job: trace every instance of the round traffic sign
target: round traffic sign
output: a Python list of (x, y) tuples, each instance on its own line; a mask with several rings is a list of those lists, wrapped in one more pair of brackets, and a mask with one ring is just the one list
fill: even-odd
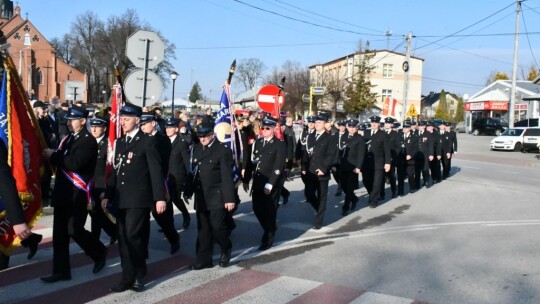
[(133, 34), (127, 39), (126, 48), (126, 55), (137, 68), (144, 68), (145, 62), (144, 60), (146, 56), (146, 44), (149, 43), (148, 56), (147, 60), (149, 69), (153, 69), (164, 60), (164, 44), (161, 38), (155, 32), (140, 30)]
[(163, 86), (161, 79), (157, 74), (147, 69), (146, 90), (146, 102), (144, 102), (142, 97), (143, 89), (143, 84), (144, 70), (136, 70), (128, 75), (125, 81), (124, 88), (125, 94), (127, 98), (131, 103), (141, 106), (150, 105), (158, 101), (161, 95)]
[[(274, 116), (278, 115), (280, 110), (284, 103), (285, 99), (283, 91), (281, 91), (279, 87), (274, 85), (267, 85), (262, 87), (259, 91), (256, 96), (256, 101), (261, 110), (270, 113)], [(279, 92), (279, 103), (277, 108), (276, 106), (276, 100)]]

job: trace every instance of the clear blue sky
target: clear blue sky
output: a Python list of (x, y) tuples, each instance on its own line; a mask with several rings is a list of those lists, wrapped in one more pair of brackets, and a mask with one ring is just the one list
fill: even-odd
[[(56, 0), (52, 1), (32, 0), (19, 0), (23, 16), (27, 13), (30, 20), (48, 40), (68, 32), (76, 16), (90, 10), (96, 13), (104, 22), (110, 15), (121, 15), (128, 9), (136, 10), (141, 20), (145, 21), (176, 45), (176, 59), (173, 64), (180, 76), (176, 83), (177, 97), (186, 97), (193, 82), (198, 81), (205, 95), (218, 98), (232, 60), (254, 57), (262, 60), (267, 67), (267, 73), (287, 60), (297, 61), (306, 66), (329, 61), (355, 51), (358, 41), (369, 40), (371, 49), (389, 49), (404, 53), (404, 36), (410, 31), (415, 37), (412, 42), (413, 55), (425, 59), (423, 72), (424, 78), (422, 90), (424, 94), (443, 89), (461, 95), (466, 93), (471, 95), (481, 89), (492, 71), (503, 71), (511, 76), (514, 44), (514, 35), (508, 35), (515, 32), (516, 3), (512, 0), (456, 0), (452, 1), (402, 0), (373, 1), (363, 0), (240, 0), (246, 4), (233, 0), (106, 0)], [(523, 12), (520, 22), (520, 33), (528, 32), (529, 36), (521, 35), (519, 39), (519, 70), (540, 65), (540, 0), (523, 1)], [(170, 88), (166, 88), (162, 97), (170, 97)], [(385, 35), (386, 30), (392, 32), (389, 41)], [(459, 31), (459, 37), (446, 37)], [(303, 22), (288, 19), (275, 14), (280, 14)]]

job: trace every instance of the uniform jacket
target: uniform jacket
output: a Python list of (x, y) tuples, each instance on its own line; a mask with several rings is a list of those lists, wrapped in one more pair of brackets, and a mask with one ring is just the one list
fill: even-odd
[(51, 155), (50, 162), (56, 169), (56, 175), (55, 184), (53, 192), (54, 207), (77, 205), (85, 206), (87, 203), (87, 197), (86, 193), (74, 186), (72, 182), (61, 172), (62, 169), (76, 173), (81, 176), (86, 183), (93, 179), (97, 158), (98, 145), (94, 137), (87, 131), (86, 126), (76, 135), (70, 134), (59, 149)]
[(418, 153), (422, 154), (425, 157), (433, 156), (434, 150), (434, 146), (433, 137), (432, 133), (430, 133), (426, 131), (424, 131), (421, 136), (419, 131), (418, 134), (418, 142), (419, 146), (418, 149)]
[(339, 165), (339, 164), (344, 153), (344, 148), (346, 147), (346, 143), (348, 140), (348, 135), (349, 135), (347, 131), (343, 133), (337, 132), (333, 135), (336, 146), (337, 144), (338, 153), (338, 157), (335, 165)]
[(439, 143), (440, 147), (441, 155), (445, 155), (447, 153), (452, 153), (452, 143), (451, 136), (449, 132), (445, 132), (442, 134), (439, 133)]
[[(317, 177), (321, 180), (329, 180), (331, 168), (335, 164), (338, 154), (337, 146), (333, 137), (328, 133), (323, 131), (317, 140), (316, 137), (316, 131), (309, 134), (307, 138), (306, 149), (306, 153), (304, 153), (302, 164), (302, 171), (306, 171), (309, 175)], [(322, 176), (317, 176), (316, 170), (319, 169), (325, 174)]]
[(22, 206), (19, 198), (16, 186), (15, 181), (12, 174), (11, 169), (7, 162), (8, 152), (4, 142), (0, 140), (0, 197), (2, 197), (4, 208), (6, 210), (7, 218), (13, 225), (21, 224), (25, 222)]
[(105, 191), (106, 185), (105, 181), (106, 169), (108, 142), (107, 136), (103, 136), (101, 140), (97, 144), (98, 147), (96, 164), (94, 174), (94, 192), (99, 194)]
[(286, 126), (285, 127), (283, 132), (285, 147), (286, 145), (286, 159), (289, 161), (293, 160), (295, 156), (295, 148), (296, 148), (295, 144), (296, 144), (294, 131), (293, 131), (292, 127)]
[(184, 138), (177, 135), (171, 144), (171, 149), (169, 165), (169, 173), (174, 179), (176, 183), (184, 183), (187, 179), (189, 171), (190, 165), (190, 152), (189, 145)]
[(252, 157), (253, 157), (255, 168), (253, 174), (253, 183), (252, 187), (253, 191), (264, 191), (265, 185), (268, 183), (274, 187), (281, 186), (282, 173), (285, 169), (286, 143), (274, 137), (265, 143), (264, 137), (257, 139), (254, 144)]
[(157, 149), (159, 153), (161, 161), (161, 165), (162, 171), (165, 179), (168, 174), (169, 170), (169, 164), (171, 152), (171, 148), (172, 146), (169, 138), (163, 132), (159, 131), (157, 131), (154, 135), (150, 135), (154, 137), (155, 137), (156, 141)]
[(440, 136), (438, 132), (437, 131), (433, 131), (432, 133), (433, 143), (434, 152), (433, 153), (434, 157), (441, 156), (442, 154), (440, 139)]
[(224, 208), (224, 203), (235, 202), (234, 187), (232, 173), (233, 156), (231, 150), (215, 138), (209, 146), (203, 149), (203, 145), (199, 143), (194, 146), (190, 162), (191, 166), (191, 174), (188, 180), (188, 185), (185, 192), (187, 196), (191, 196), (191, 194), (195, 193), (195, 209), (198, 211), (215, 210)]
[(352, 171), (357, 168), (361, 170), (364, 159), (366, 147), (364, 138), (358, 134), (351, 134), (345, 133), (343, 146), (342, 147), (342, 151), (340, 154), (340, 162), (339, 171)]
[(456, 132), (452, 130), (449, 132), (452, 146), (452, 150), (451, 153), (457, 152), (458, 148), (458, 145), (456, 133)]
[[(401, 134), (400, 139), (400, 150), (398, 158), (399, 159), (398, 164), (414, 164), (414, 158), (418, 151), (419, 144), (418, 143), (418, 136), (413, 134), (411, 131), (407, 135)], [(407, 161), (406, 158), (407, 155), (411, 156), (411, 159)]]
[(124, 209), (133, 208), (151, 208), (156, 201), (165, 201), (165, 192), (163, 178), (162, 164), (158, 150), (156, 138), (145, 134), (139, 130), (128, 143), (125, 135), (115, 141), (115, 149), (114, 168), (107, 182), (107, 187), (106, 198), (112, 199), (118, 204), (118, 208)]
[(366, 155), (364, 161), (364, 168), (370, 170), (377, 170), (384, 169), (384, 164), (391, 164), (391, 157), (389, 136), (386, 132), (379, 130), (372, 137), (371, 130), (366, 130), (364, 134), (365, 134), (367, 150)]
[(389, 131), (391, 132), (387, 132), (389, 139), (390, 149), (392, 161), (392, 164), (397, 164), (399, 153), (401, 149), (401, 142), (400, 137), (398, 132), (394, 130)]
[(297, 144), (295, 151), (295, 156), (296, 160), (302, 160), (305, 152), (306, 152), (306, 148), (307, 138), (310, 133), (314, 131), (315, 130), (308, 130), (308, 128), (304, 128), (298, 141)]

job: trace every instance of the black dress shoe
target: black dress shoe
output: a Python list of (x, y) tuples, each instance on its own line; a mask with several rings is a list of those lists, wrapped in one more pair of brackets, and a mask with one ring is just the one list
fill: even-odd
[(290, 193), (283, 196), (283, 204), (287, 204), (289, 200)]
[(348, 214), (348, 210), (342, 210), (342, 216), (347, 216)]
[(410, 193), (414, 193), (418, 191), (418, 189), (412, 189), (411, 188)]
[(111, 236), (109, 243), (109, 246), (112, 245), (117, 242), (117, 237), (118, 236), (115, 235)]
[(316, 230), (320, 230), (321, 229), (321, 225), (314, 225), (313, 229)]
[(229, 249), (224, 252), (223, 251), (220, 258), (219, 265), (221, 267), (226, 267), (229, 265), (231, 257), (231, 253), (232, 249)]
[(179, 240), (175, 242), (176, 243), (171, 244), (170, 254), (172, 255), (179, 251), (180, 247), (180, 242)]
[(270, 244), (266, 243), (262, 243), (259, 247), (258, 250), (260, 251), (264, 251), (270, 249), (272, 246)]
[(200, 270), (208, 268), (212, 268), (213, 266), (212, 262), (207, 264), (196, 264), (191, 266), (190, 269), (193, 270)]
[(25, 245), (29, 248), (29, 252), (27, 256), (28, 259), (32, 259), (35, 255), (37, 251), (38, 247), (38, 245), (42, 240), (42, 235), (40, 234), (36, 234), (32, 233), (27, 239), (22, 241), (21, 244)]
[(190, 226), (191, 218), (189, 215), (188, 217), (184, 217), (183, 222), (183, 229), (187, 229)]
[(132, 284), (121, 283), (109, 289), (110, 292), (118, 293), (123, 292), (132, 288), (133, 286), (133, 284)]
[(108, 250), (106, 247), (105, 250), (102, 256), (103, 257), (96, 261), (95, 261), (94, 265), (93, 270), (92, 272), (95, 274), (99, 272), (103, 269), (106, 264), (106, 260), (108, 252)]
[(54, 283), (60, 281), (64, 281), (71, 280), (71, 275), (59, 274), (53, 274), (47, 277), (41, 277), (41, 280), (46, 283)]
[(140, 278), (136, 279), (131, 289), (136, 292), (141, 292), (145, 290), (145, 279), (143, 278)]
[(394, 193), (392, 196), (392, 198), (397, 198), (398, 196), (398, 194)]

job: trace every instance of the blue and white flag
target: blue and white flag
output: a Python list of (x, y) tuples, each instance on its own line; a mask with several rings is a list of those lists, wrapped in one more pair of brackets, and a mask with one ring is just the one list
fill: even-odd
[(236, 125), (234, 117), (231, 109), (230, 98), (230, 85), (226, 82), (223, 87), (223, 90), (220, 101), (220, 107), (215, 121), (214, 132), (218, 140), (223, 143), (232, 150), (233, 160), (233, 166), (232, 170), (233, 174), (233, 181), (236, 185), (240, 180), (240, 172), (237, 161), (237, 150), (235, 137)]

